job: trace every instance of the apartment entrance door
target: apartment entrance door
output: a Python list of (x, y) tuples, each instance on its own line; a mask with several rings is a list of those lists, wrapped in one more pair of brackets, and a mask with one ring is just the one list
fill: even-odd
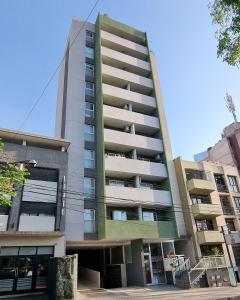
[(33, 291), (45, 290), (47, 287), (47, 280), (48, 262), (50, 257), (53, 256), (53, 247), (43, 247), (0, 247), (0, 295), (3, 294), (17, 293)]
[(152, 266), (151, 257), (150, 253), (144, 253), (144, 260), (145, 272), (146, 284), (152, 284), (153, 273), (152, 272)]
[(36, 275), (34, 271), (35, 269), (35, 258), (33, 257), (28, 256), (24, 257), (19, 257), (17, 258), (18, 262), (17, 263), (17, 267), (15, 273), (15, 279), (16, 283), (15, 290), (18, 291), (28, 291), (32, 290), (33, 283), (33, 279), (34, 277), (34, 280)]

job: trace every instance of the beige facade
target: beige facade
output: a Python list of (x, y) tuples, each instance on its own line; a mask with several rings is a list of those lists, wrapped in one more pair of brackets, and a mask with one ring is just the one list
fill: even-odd
[[(191, 236), (193, 240), (195, 249), (196, 257), (200, 257), (206, 255), (217, 255), (216, 248), (220, 249), (224, 255), (229, 266), (230, 264), (229, 258), (222, 230), (226, 233), (240, 230), (239, 215), (239, 209), (238, 204), (240, 195), (239, 191), (240, 183), (237, 169), (231, 166), (213, 162), (205, 161), (199, 163), (182, 160), (180, 156), (174, 160), (182, 204), (182, 207), (185, 221), (187, 234)], [(233, 265), (237, 271), (239, 256), (229, 245), (229, 251)]]

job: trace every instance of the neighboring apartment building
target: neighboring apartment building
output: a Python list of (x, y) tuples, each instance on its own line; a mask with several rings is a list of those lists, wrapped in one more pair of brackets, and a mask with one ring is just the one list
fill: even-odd
[(185, 239), (185, 230), (178, 189), (160, 86), (155, 55), (149, 50), (146, 33), (111, 19), (105, 15), (99, 15), (95, 24), (86, 23), (76, 18), (73, 19), (65, 52), (65, 60), (60, 75), (57, 105), (56, 136), (70, 140), (67, 189), (74, 193), (75, 197), (68, 197), (67, 202), (71, 209), (66, 212), (66, 245), (68, 253), (77, 252), (79, 256), (79, 265), (99, 271), (101, 275), (102, 286), (107, 287), (164, 283), (168, 281), (167, 269), (163, 262), (168, 256), (176, 253), (183, 254), (183, 249), (190, 241), (186, 239), (183, 244), (180, 238)]
[(208, 160), (212, 161), (219, 162), (223, 164), (232, 165), (230, 166), (235, 166), (238, 170), (240, 173), (240, 122), (235, 122), (223, 129), (222, 137), (213, 147), (209, 147), (207, 151), (194, 155), (195, 162), (196, 161)]
[[(228, 266), (230, 266), (229, 258), (222, 230), (227, 234), (230, 232), (239, 231), (240, 227), (239, 218), (240, 214), (240, 184), (238, 170), (234, 167), (209, 161), (197, 162), (186, 161), (178, 157), (174, 161), (182, 203), (187, 234), (191, 235), (193, 240), (195, 252), (197, 257), (215, 255), (223, 253), (227, 261)], [(240, 244), (229, 245), (229, 251), (233, 265), (239, 280), (240, 276)]]
[(35, 291), (43, 290), (47, 288), (47, 268), (49, 257), (56, 257), (65, 255), (64, 227), (65, 217), (64, 194), (62, 190), (64, 186), (67, 173), (68, 159), (67, 149), (69, 145), (68, 141), (56, 138), (51, 138), (34, 134), (4, 129), (0, 129), (0, 137), (4, 143), (4, 152), (0, 159), (1, 161), (25, 163), (31, 160), (36, 160), (38, 166), (32, 167), (26, 164), (30, 174), (23, 187), (17, 192), (17, 196), (13, 200), (12, 207), (0, 206), (0, 294), (5, 293), (13, 293)]

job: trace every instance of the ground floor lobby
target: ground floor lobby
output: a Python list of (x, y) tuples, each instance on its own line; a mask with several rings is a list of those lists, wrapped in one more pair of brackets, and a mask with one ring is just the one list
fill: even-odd
[(89, 281), (92, 286), (98, 288), (114, 288), (132, 286), (148, 286), (162, 284), (173, 284), (173, 264), (180, 264), (186, 255), (183, 250), (185, 246), (180, 245), (190, 243), (190, 240), (181, 241), (167, 240), (147, 240), (139, 239), (137, 240), (125, 241), (121, 244), (120, 242), (105, 245), (100, 243), (93, 245), (89, 240), (89, 246), (86, 240), (82, 245), (75, 246), (67, 244), (67, 254), (78, 254), (78, 269), (79, 283)]

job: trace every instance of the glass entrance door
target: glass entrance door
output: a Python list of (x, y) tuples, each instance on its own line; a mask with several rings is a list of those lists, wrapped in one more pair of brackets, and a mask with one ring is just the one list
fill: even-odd
[(15, 285), (16, 267), (16, 257), (0, 257), (0, 292), (5, 293), (14, 291), (13, 290)]
[(16, 291), (23, 291), (21, 290), (27, 291), (32, 290), (33, 282), (33, 275), (35, 265), (35, 261), (34, 257), (27, 256), (25, 257), (18, 257), (18, 263), (16, 275)]
[(145, 272), (146, 284), (152, 284), (152, 277), (153, 279), (152, 272), (152, 265), (151, 260), (150, 253), (145, 253), (144, 256), (144, 260)]

